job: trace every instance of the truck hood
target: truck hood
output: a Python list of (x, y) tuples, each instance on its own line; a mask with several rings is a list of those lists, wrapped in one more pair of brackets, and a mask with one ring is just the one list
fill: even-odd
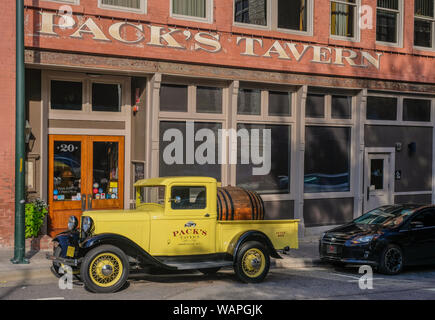
[(83, 216), (88, 216), (92, 218), (96, 224), (98, 222), (103, 222), (109, 221), (113, 222), (118, 221), (139, 221), (150, 220), (151, 216), (163, 214), (163, 207), (156, 205), (151, 204), (147, 205), (142, 205), (139, 209), (121, 210), (95, 210), (87, 211), (83, 212)]

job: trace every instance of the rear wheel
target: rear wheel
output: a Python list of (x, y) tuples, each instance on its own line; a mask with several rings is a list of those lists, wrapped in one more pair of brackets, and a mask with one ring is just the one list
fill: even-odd
[(237, 254), (236, 263), (234, 267), (235, 272), (237, 276), (242, 282), (249, 283), (258, 283), (264, 280), (269, 270), (270, 264), (270, 258), (268, 253), (265, 247), (262, 243), (255, 241), (249, 241), (244, 243), (240, 249)]
[(403, 269), (404, 262), (403, 255), (402, 251), (400, 247), (396, 245), (388, 245), (384, 250), (381, 256), (378, 271), (385, 274), (395, 275), (400, 273)]
[(108, 245), (102, 245), (91, 250), (86, 255), (81, 266), (81, 277), (87, 289), (93, 292), (100, 293), (110, 293), (115, 292), (122, 288), (126, 282), (129, 274), (129, 263), (128, 258), (122, 250), (114, 246)]

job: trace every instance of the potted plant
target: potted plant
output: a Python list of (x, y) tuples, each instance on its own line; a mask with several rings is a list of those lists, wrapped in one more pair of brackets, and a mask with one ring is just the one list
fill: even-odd
[(37, 198), (25, 204), (25, 235), (26, 239), (31, 239), (31, 245), (32, 249), (38, 247), (35, 240), (38, 238), (41, 228), (44, 222), (45, 217), (48, 212), (48, 207), (45, 201)]

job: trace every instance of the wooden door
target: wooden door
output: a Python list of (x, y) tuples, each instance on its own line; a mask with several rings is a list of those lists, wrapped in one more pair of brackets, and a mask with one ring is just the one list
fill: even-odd
[(124, 196), (124, 137), (106, 136), (49, 135), (49, 233), (51, 237), (66, 229), (68, 219), (70, 215), (74, 215), (79, 219), (83, 211), (94, 209), (122, 209)]

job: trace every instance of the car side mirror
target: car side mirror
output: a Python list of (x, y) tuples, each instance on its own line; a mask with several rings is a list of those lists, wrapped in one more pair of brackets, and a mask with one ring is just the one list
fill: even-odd
[(418, 221), (412, 221), (410, 225), (411, 227), (411, 229), (417, 229), (424, 228), (424, 224), (422, 222)]
[(181, 197), (179, 196), (175, 196), (174, 198), (170, 199), (170, 201), (176, 204), (182, 203), (181, 202)]

